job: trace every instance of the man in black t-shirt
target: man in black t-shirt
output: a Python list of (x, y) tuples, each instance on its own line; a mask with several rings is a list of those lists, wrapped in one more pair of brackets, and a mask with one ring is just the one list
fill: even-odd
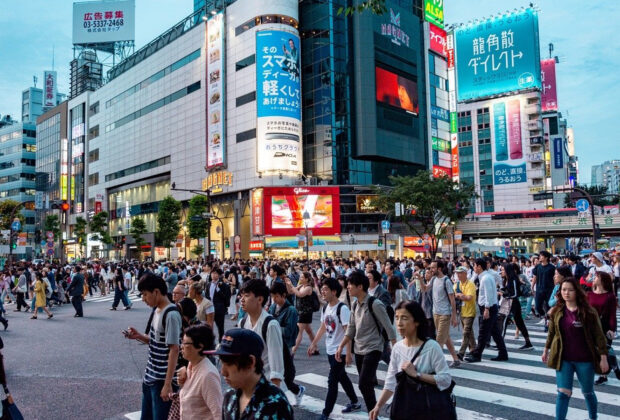
[(546, 313), (549, 308), (548, 301), (554, 287), (554, 282), (553, 278), (555, 273), (555, 266), (550, 263), (551, 254), (544, 250), (540, 252), (540, 264), (535, 267), (533, 271), (532, 286), (533, 290), (535, 285), (535, 290), (536, 312), (542, 317), (546, 318)]

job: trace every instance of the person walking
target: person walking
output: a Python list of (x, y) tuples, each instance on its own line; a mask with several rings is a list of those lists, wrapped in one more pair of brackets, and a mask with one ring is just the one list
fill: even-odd
[(218, 340), (221, 341), (224, 331), (224, 324), (227, 312), (227, 309), (230, 303), (231, 289), (230, 287), (223, 278), (221, 269), (216, 268), (211, 271), (210, 280), (205, 289), (205, 297), (213, 303), (214, 307), (214, 322), (218, 329)]
[(535, 290), (535, 306), (537, 314), (542, 318), (540, 324), (545, 324), (545, 331), (547, 328), (547, 312), (549, 309), (548, 302), (552, 292), (554, 285), (553, 279), (555, 271), (555, 266), (550, 263), (551, 254), (547, 251), (544, 250), (540, 252), (540, 263), (533, 269), (532, 285), (532, 289)]
[(35, 302), (33, 313), (31, 319), (37, 319), (37, 315), (39, 311), (39, 309), (43, 309), (48, 316), (46, 318), (50, 319), (54, 316), (47, 307), (46, 302), (46, 294), (45, 289), (46, 287), (40, 272), (35, 272), (35, 278), (34, 291), (35, 295), (33, 299)]
[(463, 337), (460, 349), (457, 354), (459, 360), (463, 361), (468, 347), (470, 352), (476, 348), (476, 342), (474, 332), (474, 322), (476, 315), (475, 301), (476, 295), (476, 289), (474, 284), (468, 278), (468, 271), (466, 267), (460, 266), (455, 269), (458, 280), (454, 286), (455, 295), (455, 299), (461, 302), (460, 318), (463, 331)]
[(312, 330), (312, 314), (313, 316), (312, 299), (313, 283), (311, 275), (307, 272), (303, 272), (299, 279), (297, 286), (294, 286), (288, 276), (285, 280), (286, 287), (289, 294), (296, 296), (295, 305), (298, 315), (298, 324), (299, 331), (294, 345), (290, 353), (294, 355), (302, 341), (304, 331), (308, 336), (311, 342), (314, 340), (315, 336)]
[(20, 312), (22, 307), (26, 308), (25, 309), (25, 313), (29, 311), (29, 306), (25, 300), (25, 296), (27, 292), (27, 280), (22, 267), (18, 268), (18, 279), (17, 284), (14, 288), (13, 291), (16, 297), (16, 307), (15, 312)]
[(505, 299), (511, 299), (511, 305), (509, 315), (512, 314), (516, 327), (521, 333), (526, 343), (519, 348), (519, 350), (533, 350), (534, 348), (530, 340), (528, 331), (523, 319), (521, 305), (518, 298), (520, 289), (519, 268), (517, 264), (511, 263), (507, 263), (503, 265), (504, 286), (506, 291), (504, 297)]
[(118, 267), (115, 274), (114, 279), (114, 298), (112, 306), (109, 310), (117, 310), (117, 305), (118, 307), (120, 301), (122, 301), (126, 311), (132, 307), (128, 302), (126, 297), (124, 293), (125, 289), (125, 280), (122, 268)]
[(77, 264), (74, 268), (74, 274), (68, 287), (67, 290), (68, 295), (71, 297), (71, 302), (76, 312), (74, 317), (83, 317), (82, 296), (84, 289), (84, 276), (80, 273), (81, 267)]
[(573, 387), (573, 377), (576, 372), (590, 419), (597, 419), (597, 400), (594, 390), (594, 380), (595, 372), (601, 374), (608, 371), (606, 339), (597, 313), (588, 302), (585, 293), (574, 278), (570, 277), (562, 281), (557, 303), (550, 311), (549, 329), (542, 357), (543, 363), (556, 370), (556, 381), (558, 393), (556, 399), (556, 420), (565, 420)]

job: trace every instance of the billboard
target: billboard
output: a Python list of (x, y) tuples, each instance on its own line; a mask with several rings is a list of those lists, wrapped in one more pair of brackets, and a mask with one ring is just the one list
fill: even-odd
[(251, 228), (252, 236), (260, 236), (264, 234), (263, 227), (263, 189), (255, 189), (251, 191), (251, 209), (252, 213), (251, 224)]
[(563, 139), (561, 138), (554, 138), (553, 142), (554, 150), (554, 168), (556, 169), (560, 169), (564, 167), (564, 160)]
[[(264, 227), (265, 235), (282, 236), (294, 236), (307, 227), (312, 230), (313, 235), (334, 235), (340, 233), (340, 216), (339, 187), (269, 187), (263, 189), (264, 217)], [(303, 217), (307, 212), (307, 220)]]
[(441, 28), (445, 27), (444, 26), (444, 19), (443, 0), (424, 0), (424, 19), (429, 22)]
[(266, 30), (256, 32), (257, 116), (257, 172), (294, 172), (298, 173), (302, 171), (302, 146), (301, 142), (302, 128), (301, 121), (300, 42), (298, 34), (289, 30)]
[(224, 44), (224, 13), (219, 13), (210, 18), (207, 23), (207, 88), (206, 92), (207, 96), (207, 159), (206, 170), (216, 167), (225, 165), (226, 149), (224, 93), (225, 67), (223, 64), (225, 51)]
[(135, 0), (120, 0), (116, 1), (77, 2), (73, 4), (73, 44), (89, 44), (106, 43), (120, 41), (131, 41), (135, 40)]
[(413, 114), (418, 115), (419, 111), (418, 95), (416, 82), (379, 67), (375, 67), (376, 75), (376, 101), (383, 103), (399, 108)]
[(495, 102), (492, 107), (493, 113), (493, 127), (495, 135), (495, 140), (492, 145), (493, 149), (493, 166), (494, 186), (527, 182), (526, 169), (526, 163), (524, 158), (522, 137), (523, 133), (521, 127), (521, 100), (518, 96), (517, 98), (504, 101)]
[(496, 17), (474, 24), (466, 25), (456, 29), (457, 96), (459, 101), (467, 101), (525, 89), (541, 87), (540, 73), (540, 60), (538, 30), (538, 18), (536, 12), (530, 8), (525, 10)]
[(44, 71), (44, 88), (43, 107), (45, 108), (52, 107), (56, 106), (57, 86), (57, 71)]
[(447, 35), (446, 31), (432, 24), (429, 24), (429, 30), (430, 50), (444, 57), (448, 56), (447, 55)]
[(557, 97), (556, 82), (555, 59), (546, 59), (541, 61), (542, 101), (542, 105), (541, 107), (543, 112), (554, 111), (558, 111)]

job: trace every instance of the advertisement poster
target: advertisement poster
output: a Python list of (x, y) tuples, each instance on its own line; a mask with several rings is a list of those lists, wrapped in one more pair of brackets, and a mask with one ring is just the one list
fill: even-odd
[(444, 13), (443, 4), (444, 0), (424, 0), (424, 19), (429, 22), (441, 28), (445, 27), (444, 26)]
[(417, 83), (409, 79), (386, 70), (379, 67), (375, 67), (376, 75), (376, 101), (399, 108), (413, 114), (418, 115), (419, 111)]
[(43, 108), (52, 107), (56, 106), (57, 86), (57, 71), (44, 71), (44, 87)]
[(207, 40), (208, 44), (207, 51), (207, 162), (206, 169), (208, 170), (214, 167), (225, 165), (226, 145), (225, 127), (224, 84), (225, 77), (224, 72), (224, 17), (223, 13), (219, 13), (208, 20)]
[(274, 187), (263, 189), (265, 231), (265, 235), (282, 236), (291, 236), (299, 234), (300, 230), (305, 228), (312, 229), (314, 235), (332, 235), (340, 233), (339, 187)]
[(520, 99), (511, 100), (507, 103), (508, 113), (508, 123), (510, 132), (509, 139), (510, 159), (515, 160), (523, 158), (521, 123), (521, 117), (520, 102)]
[(557, 99), (555, 59), (546, 59), (541, 61), (542, 101), (541, 107), (543, 112), (553, 111), (557, 111), (558, 109)]
[(493, 108), (494, 112), (495, 136), (495, 161), (504, 161), (508, 159), (508, 151), (507, 134), (506, 119), (505, 102), (499, 102), (494, 104)]
[(497, 102), (493, 104), (493, 126), (495, 133), (495, 141), (493, 145), (494, 153), (494, 164), (493, 168), (494, 176), (494, 186), (527, 182), (526, 169), (526, 163), (524, 159), (522, 139), (521, 118), (521, 100), (518, 98), (504, 102)]
[(563, 139), (561, 138), (554, 138), (553, 142), (554, 150), (554, 168), (556, 169), (560, 169), (564, 167), (564, 158), (563, 143)]
[(457, 80), (458, 84), (457, 95), (459, 101), (475, 100), (489, 96), (531, 88), (541, 88), (540, 60), (537, 13), (532, 8), (512, 13), (473, 24), (464, 25), (455, 30), (456, 44)]
[(257, 172), (301, 172), (302, 168), (301, 120), (300, 43), (297, 33), (281, 30), (265, 30), (256, 33), (257, 114)]
[(135, 40), (135, 0), (119, 0), (117, 1), (107, 1), (77, 2), (73, 3), (73, 44), (83, 44), (104, 43), (120, 41), (131, 41)]
[(448, 56), (447, 55), (447, 35), (446, 31), (430, 23), (429, 26), (430, 50), (444, 57)]
[(260, 236), (264, 234), (263, 227), (263, 189), (256, 189), (251, 191), (251, 209), (252, 213), (251, 224), (251, 231), (253, 236)]

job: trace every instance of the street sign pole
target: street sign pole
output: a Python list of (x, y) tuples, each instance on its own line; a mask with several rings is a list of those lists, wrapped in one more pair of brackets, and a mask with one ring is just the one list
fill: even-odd
[(592, 240), (593, 238), (592, 248), (595, 252), (597, 250), (596, 223), (594, 210), (593, 205), (594, 204), (591, 195), (586, 191), (580, 188), (571, 186), (566, 186), (562, 187), (558, 187), (554, 190), (557, 192), (570, 192), (574, 191), (578, 192), (588, 201), (589, 207), (591, 211), (592, 233)]

